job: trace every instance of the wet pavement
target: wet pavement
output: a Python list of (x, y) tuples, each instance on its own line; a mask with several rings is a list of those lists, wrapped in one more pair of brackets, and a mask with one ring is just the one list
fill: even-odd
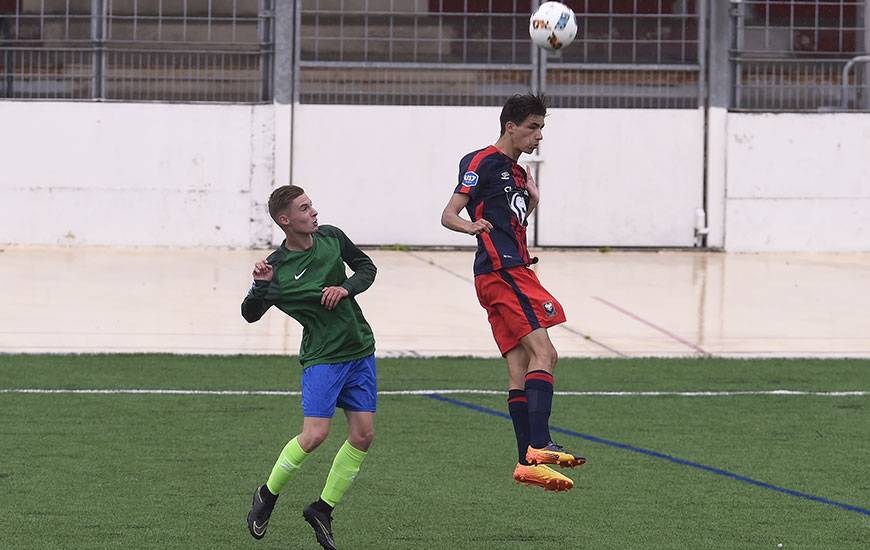
[[(569, 321), (549, 331), (560, 356), (606, 357), (667, 356), (757, 356), (870, 357), (870, 254), (744, 254), (688, 251), (632, 252), (537, 250), (540, 261), (534, 268), (545, 287), (562, 303)], [(296, 354), (302, 327), (273, 307), (259, 323), (247, 324), (238, 309), (250, 283), (250, 269), (269, 251), (210, 249), (197, 250), (92, 248), (6, 247), (0, 254), (0, 352), (150, 352), (232, 354), (241, 353)], [(498, 356), (483, 309), (478, 304), (472, 281), (473, 251), (406, 251), (368, 250), (379, 269), (376, 283), (358, 299), (375, 332), (380, 356), (413, 355), (457, 355)]]

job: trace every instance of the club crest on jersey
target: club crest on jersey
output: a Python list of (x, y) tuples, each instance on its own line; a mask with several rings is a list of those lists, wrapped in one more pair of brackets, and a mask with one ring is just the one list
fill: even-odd
[(522, 224), (525, 224), (526, 220), (527, 206), (525, 199), (521, 194), (515, 193), (511, 198), (510, 206), (513, 211)]
[(473, 171), (467, 171), (463, 176), (462, 180), (464, 186), (469, 187), (473, 187), (477, 185), (479, 178), (478, 174)]
[(504, 190), (506, 194), (508, 205), (521, 224), (526, 225), (527, 206), (526, 197), (528, 192), (524, 189), (516, 189), (511, 186), (506, 186)]
[(548, 317), (552, 318), (556, 315), (556, 311), (555, 307), (553, 303), (549, 301), (548, 301), (543, 304), (543, 306), (544, 310)]

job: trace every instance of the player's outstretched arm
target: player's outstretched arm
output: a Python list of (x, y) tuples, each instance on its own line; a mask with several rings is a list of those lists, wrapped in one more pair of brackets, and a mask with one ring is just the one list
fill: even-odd
[(459, 193), (454, 193), (442, 213), (441, 220), (442, 225), (447, 228), (457, 232), (473, 235), (477, 235), (484, 232), (489, 232), (493, 227), (490, 222), (482, 218), (472, 222), (464, 219), (459, 214), (467, 205), (469, 201), (469, 196)]
[(241, 312), (244, 319), (250, 323), (258, 321), (272, 305), (265, 298), (273, 276), (273, 267), (265, 261), (260, 261), (255, 264), (252, 274), (254, 281), (241, 306)]

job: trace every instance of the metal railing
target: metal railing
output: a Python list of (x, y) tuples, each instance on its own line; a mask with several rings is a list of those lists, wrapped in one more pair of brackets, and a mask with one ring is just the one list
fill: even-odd
[(853, 58), (848, 61), (843, 68), (841, 79), (841, 110), (850, 110), (850, 90), (854, 91), (853, 108), (862, 108), (870, 110), (870, 82), (866, 82), (862, 84), (854, 84), (850, 83), (849, 77), (852, 67), (859, 63), (870, 63), (870, 55), (861, 55)]
[(262, 102), (272, 100), (271, 64), (274, 46), (272, 42), (273, 13), (271, 0), (0, 0), (0, 98), (47, 99)]
[[(546, 92), (554, 106), (582, 108), (696, 108), (706, 103), (708, 81), (715, 81), (721, 104), (738, 111), (870, 110), (870, 67), (857, 61), (843, 72), (849, 60), (870, 53), (870, 17), (866, 0), (727, 0), (732, 17), (708, 18), (707, 9), (721, 0), (566, 0), (577, 15), (579, 30), (575, 43), (558, 52), (543, 53), (528, 38), (528, 17), (541, 0), (0, 0), (0, 98), (137, 101), (282, 102), (405, 105), (500, 105), (506, 96), (531, 90)], [(706, 75), (706, 59), (720, 51), (719, 72), (730, 62), (728, 79)], [(708, 38), (707, 29), (715, 25), (716, 43)], [(275, 77), (276, 51), (279, 58), (279, 77)], [(282, 17), (276, 43), (276, 19)]]
[(580, 31), (574, 45), (543, 58), (528, 37), (529, 14), (540, 3), (536, 0), (297, 0), (297, 64), (296, 99), (303, 103), (333, 103), (423, 105), (501, 105), (507, 95), (530, 91), (546, 91), (555, 106), (574, 107), (672, 108), (697, 108), (699, 104), (699, 11), (696, 3), (676, 0), (578, 0), (565, 2), (577, 13)]
[(796, 0), (788, 2), (769, 0), (731, 0), (735, 43), (731, 57), (734, 69), (732, 109), (743, 111), (826, 111), (842, 108), (870, 110), (870, 104), (858, 99), (849, 104), (846, 98), (866, 96), (867, 75), (858, 74), (851, 83), (843, 67), (851, 59), (864, 53), (870, 46), (868, 31), (870, 24), (865, 0)]

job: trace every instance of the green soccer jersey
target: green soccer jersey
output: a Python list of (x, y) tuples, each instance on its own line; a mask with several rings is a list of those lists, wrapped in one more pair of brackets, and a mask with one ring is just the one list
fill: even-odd
[[(371, 259), (364, 253), (337, 227), (323, 225), (313, 235), (313, 247), (304, 251), (290, 251), (283, 244), (266, 259), (273, 269), (272, 281), (255, 281), (242, 304), (242, 315), (249, 323), (258, 320), (273, 305), (303, 325), (303, 334), (299, 355), (303, 368), (315, 364), (346, 362), (368, 356), (374, 352), (375, 343), (372, 331), (354, 297), (368, 288), (374, 281), (376, 268)], [(322, 288), (340, 285), (350, 293), (332, 310), (328, 310), (321, 304)], [(349, 279), (346, 274), (345, 263), (354, 271)]]

